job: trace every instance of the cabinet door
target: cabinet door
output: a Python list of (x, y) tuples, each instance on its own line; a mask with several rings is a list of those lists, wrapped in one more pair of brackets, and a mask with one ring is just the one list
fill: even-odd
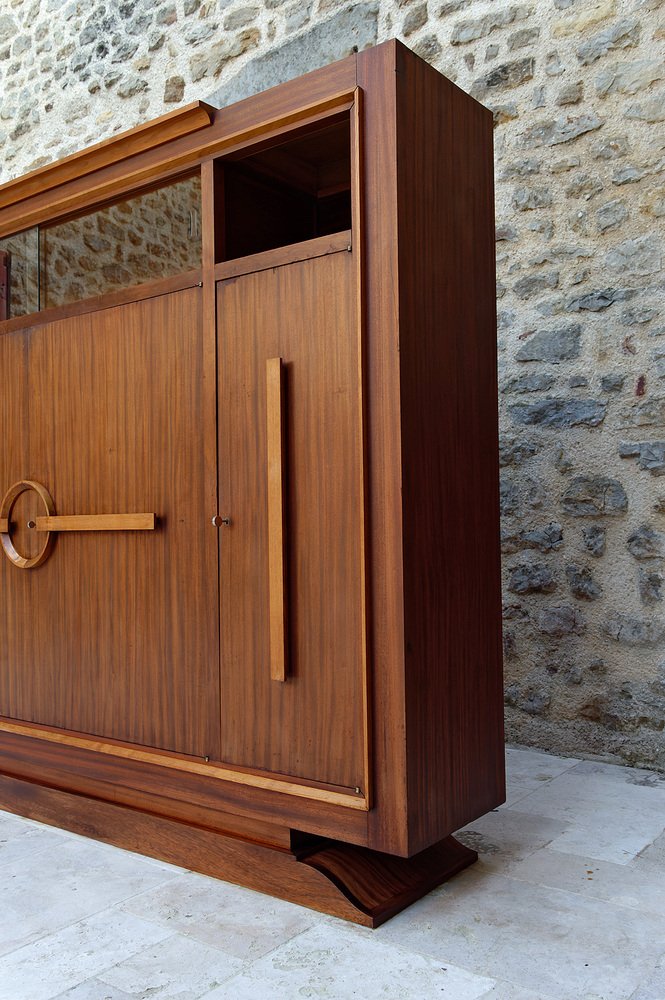
[[(204, 462), (204, 434), (216, 434), (203, 398), (203, 346), (199, 288), (46, 324), (0, 337), (0, 370), (6, 374), (0, 399), (0, 473), (0, 497), (22, 480), (39, 481), (52, 496), (57, 515), (156, 513), (156, 530), (75, 530), (58, 532), (50, 557), (38, 568), (20, 569), (0, 554), (0, 714), (12, 718), (200, 756), (217, 756), (219, 744), (217, 537), (209, 518), (214, 509), (216, 485)], [(30, 489), (19, 496), (11, 515), (11, 535), (16, 551), (29, 558), (39, 551), (43, 538), (26, 523), (46, 513), (37, 494)]]
[[(365, 699), (363, 464), (360, 346), (353, 254), (343, 251), (218, 282), (219, 393), (219, 464), (221, 513), (231, 521), (220, 529), (222, 758), (225, 762), (365, 791), (366, 756)], [(281, 611), (270, 588), (268, 489), (268, 421), (275, 430), (275, 394), (267, 390), (267, 365), (279, 357), (283, 364), (283, 521), (286, 681), (271, 678), (270, 631)]]

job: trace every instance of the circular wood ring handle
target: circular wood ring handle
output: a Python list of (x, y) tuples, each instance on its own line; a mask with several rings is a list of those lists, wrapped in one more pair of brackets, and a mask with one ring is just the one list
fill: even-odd
[[(38, 482), (26, 480), (14, 484), (5, 495), (0, 506), (0, 519), (11, 521), (11, 514), (15, 503), (19, 496), (26, 492), (31, 490), (37, 493), (45, 507), (45, 514), (52, 517), (55, 513), (55, 505), (47, 489)], [(51, 532), (46, 532), (43, 547), (36, 557), (28, 558), (20, 555), (13, 545), (9, 531), (0, 535), (0, 541), (7, 557), (17, 568), (26, 569), (36, 568), (44, 563), (50, 554), (53, 544), (53, 538)]]

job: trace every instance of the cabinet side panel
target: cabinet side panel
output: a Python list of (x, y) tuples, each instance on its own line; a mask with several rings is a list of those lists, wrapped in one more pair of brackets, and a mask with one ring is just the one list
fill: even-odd
[(409, 837), (409, 853), (421, 850), (500, 803), (504, 797), (499, 521), (494, 222), (491, 114), (403, 47), (398, 45), (398, 106), (397, 129), (401, 396)]

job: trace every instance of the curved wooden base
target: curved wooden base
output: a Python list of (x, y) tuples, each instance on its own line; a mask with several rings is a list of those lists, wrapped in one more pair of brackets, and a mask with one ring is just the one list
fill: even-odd
[(217, 829), (193, 826), (178, 820), (0, 775), (0, 808), (135, 852), (141, 853), (367, 926), (376, 927), (478, 859), (476, 853), (449, 837), (408, 860), (336, 841), (314, 838), (277, 827), (257, 826), (242, 836)]
[(451, 836), (412, 858), (404, 859), (364, 848), (328, 840), (324, 846), (299, 860), (326, 876), (356, 909), (357, 914), (349, 919), (371, 927), (378, 926), (477, 860), (477, 853), (467, 848)]

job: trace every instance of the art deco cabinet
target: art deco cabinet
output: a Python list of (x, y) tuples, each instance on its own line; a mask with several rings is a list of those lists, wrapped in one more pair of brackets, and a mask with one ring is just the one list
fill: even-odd
[(374, 926), (475, 859), (451, 834), (503, 800), (491, 114), (399, 44), (390, 42), (219, 111), (199, 102), (4, 185), (0, 196), (0, 807)]

